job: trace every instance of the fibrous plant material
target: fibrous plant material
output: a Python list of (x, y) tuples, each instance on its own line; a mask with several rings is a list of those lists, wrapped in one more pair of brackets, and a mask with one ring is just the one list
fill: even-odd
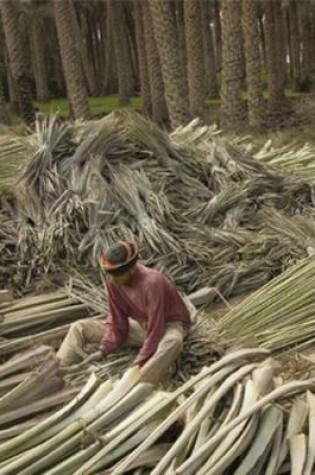
[[(69, 296), (68, 292), (63, 289), (37, 296), (27, 297), (10, 302), (0, 307), (0, 360), (13, 353), (31, 348), (37, 343), (52, 343), (54, 347), (58, 344), (67, 331), (71, 322), (81, 318), (86, 318), (93, 314), (94, 310), (86, 303), (82, 303), (76, 298)], [(37, 350), (33, 349), (35, 353), (30, 355), (30, 359), (40, 362), (40, 354), (36, 354)], [(5, 366), (0, 365), (0, 378), (6, 374), (8, 370)], [(9, 365), (16, 369), (18, 362), (13, 360)], [(20, 365), (26, 364), (28, 362), (23, 363), (23, 355)]]
[[(296, 381), (274, 386), (274, 370), (276, 366), (271, 358), (265, 359), (269, 351), (258, 348), (231, 351), (170, 393), (156, 390), (150, 385), (139, 382), (139, 372), (137, 368), (129, 369), (118, 382), (108, 380), (102, 383), (93, 373), (79, 393), (64, 406), (45, 418), (18, 430), (16, 435), (3, 441), (0, 430), (0, 475), (32, 475), (44, 473), (51, 475), (71, 474), (76, 475), (103, 473), (115, 475), (148, 468), (153, 475), (173, 473), (178, 474), (215, 475), (233, 469), (234, 473), (249, 473), (254, 466), (261, 473), (274, 473), (286, 464), (298, 474), (306, 460), (306, 466), (313, 469), (314, 459), (311, 443), (313, 439), (313, 405), (315, 380)], [(299, 457), (296, 450), (301, 438), (305, 448), (305, 456)], [(280, 402), (285, 399), (285, 413), (290, 410), (288, 422)], [(304, 425), (309, 413), (309, 426)], [(298, 437), (295, 444), (293, 437)]]
[(239, 342), (250, 337), (263, 346), (273, 351), (286, 351), (292, 346), (296, 351), (299, 345), (310, 344), (314, 341), (315, 335), (314, 311), (315, 307), (313, 284), (315, 276), (315, 256), (312, 255), (289, 269), (254, 293), (239, 305), (233, 309), (217, 322), (216, 329), (218, 336), (228, 343)]
[(308, 246), (296, 245), (300, 233), (292, 225), (284, 240), (274, 229), (270, 216), (274, 213), (288, 221), (303, 213), (303, 228), (310, 234), (313, 212), (313, 187), (308, 182), (279, 171), (257, 159), (244, 145), (226, 141), (215, 127), (205, 127), (194, 121), (169, 135), (140, 116), (127, 111), (118, 111), (101, 120), (75, 125), (61, 124), (54, 118), (37, 124), (36, 133), (25, 138), (25, 154), (29, 157), (13, 198), (3, 200), (0, 216), (1, 225), (0, 264), (2, 285), (11, 285), (15, 291), (28, 292), (48, 278), (59, 285), (80, 269), (81, 274), (95, 283), (102, 283), (97, 264), (100, 252), (118, 239), (129, 239), (139, 242), (142, 261), (167, 273), (182, 291), (189, 293), (206, 285), (215, 287), (225, 297), (255, 290), (301, 257), (305, 257), (314, 238), (311, 234)]
[(307, 182), (314, 183), (315, 179), (315, 164), (314, 151), (313, 146), (307, 143), (300, 147), (296, 147), (291, 144), (281, 147), (273, 147), (271, 140), (268, 140), (260, 150), (256, 151), (254, 157), (260, 161), (268, 164), (286, 173), (290, 173), (301, 178)]

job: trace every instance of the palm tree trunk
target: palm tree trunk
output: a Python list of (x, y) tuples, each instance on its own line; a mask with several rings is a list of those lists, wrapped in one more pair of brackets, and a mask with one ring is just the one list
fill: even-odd
[(173, 129), (190, 121), (189, 109), (185, 95), (186, 88), (185, 79), (182, 74), (181, 64), (179, 56), (175, 18), (171, 5), (170, 0), (149, 0), (150, 6), (156, 40), (161, 61), (163, 78), (165, 90), (166, 102), (169, 114), (171, 125)]
[(5, 97), (4, 93), (2, 80), (0, 80), (0, 124), (9, 125), (11, 125), (11, 121), (9, 115), (6, 105)]
[(100, 89), (101, 67), (101, 47), (100, 26), (98, 20), (100, 16), (98, 13), (98, 9), (96, 9), (93, 16), (89, 21), (91, 41), (92, 41), (91, 58), (91, 62), (92, 62), (95, 74), (95, 94), (96, 96), (100, 95)]
[(126, 34), (124, 26), (124, 14), (121, 0), (110, 0), (109, 6), (110, 4), (111, 18), (112, 22), (116, 64), (118, 76), (119, 92), (119, 101), (122, 106), (127, 105), (130, 100), (130, 92), (132, 88), (130, 70), (130, 59), (128, 56), (127, 44), (126, 39)]
[(0, 4), (0, 8), (2, 19), (10, 66), (15, 86), (19, 105), (20, 113), (24, 121), (30, 125), (35, 121), (35, 113), (32, 101), (32, 92), (30, 71), (31, 71), (28, 54), (26, 50), (24, 41), (20, 31), (18, 4), (13, 0), (1, 0)]
[(222, 30), (221, 25), (220, 4), (220, 0), (214, 0), (212, 6), (212, 10), (213, 14), (212, 14), (214, 22), (215, 51), (216, 61), (216, 69), (217, 71), (221, 71), (222, 67)]
[(222, 0), (222, 75), (221, 98), (221, 126), (224, 130), (233, 131), (240, 130), (243, 124), (244, 118), (244, 105), (242, 101), (243, 61), (241, 43), (242, 38), (241, 23), (241, 4), (240, 0)]
[(304, 2), (300, 6), (301, 12), (302, 34), (302, 64), (303, 74), (307, 77), (309, 77), (312, 69), (311, 62), (312, 55), (311, 34), (311, 27), (312, 29), (311, 20), (309, 13), (308, 3)]
[(293, 84), (294, 89), (298, 92), (301, 82), (301, 63), (300, 59), (301, 55), (300, 44), (300, 37), (298, 8), (296, 0), (291, 0), (289, 7), (289, 16), (290, 36), (291, 64), (292, 68)]
[(148, 72), (148, 64), (146, 55), (145, 44), (145, 40), (143, 18), (141, 2), (140, 0), (134, 0), (135, 12), (135, 18), (136, 36), (138, 55), (139, 70), (140, 82), (140, 88), (141, 94), (143, 101), (143, 109), (145, 114), (150, 117), (152, 112), (152, 108), (150, 88), (150, 84)]
[(84, 79), (80, 55), (77, 49), (76, 32), (72, 17), (71, 6), (69, 0), (53, 0), (54, 13), (57, 28), (57, 32), (61, 55), (68, 95), (71, 106), (75, 119), (87, 119), (89, 116), (89, 111), (87, 91)]
[(268, 0), (265, 4), (265, 29), (266, 47), (268, 70), (268, 79), (269, 101), (271, 114), (279, 112), (279, 107), (282, 108), (285, 102), (284, 88), (283, 57), (282, 45), (280, 43), (282, 40), (282, 17), (278, 7), (278, 0)]
[(202, 38), (201, 31), (202, 33), (201, 4), (199, 0), (184, 0), (184, 14), (185, 26), (188, 76), (189, 98), (190, 112), (193, 117), (199, 116), (203, 113), (205, 97), (205, 77), (204, 56)]
[(164, 86), (161, 66), (159, 54), (154, 35), (151, 14), (148, 0), (141, 0), (142, 9), (144, 26), (145, 40), (146, 53), (148, 65), (150, 84), (152, 107), (152, 120), (159, 125), (163, 125), (167, 120), (168, 117), (166, 104), (164, 94)]
[(36, 87), (36, 94), (37, 100), (44, 102), (49, 100), (50, 95), (49, 90), (45, 56), (45, 43), (43, 35), (44, 35), (43, 29), (40, 18), (36, 9), (36, 5), (32, 1), (31, 6), (32, 17), (30, 24), (30, 32), (31, 54), (34, 74)]
[(185, 96), (189, 97), (188, 96), (188, 78), (187, 65), (186, 42), (185, 32), (184, 13), (184, 7), (183, 0), (176, 0), (175, 6), (176, 18), (176, 23), (177, 35), (178, 43), (179, 57), (181, 64), (182, 74), (185, 80), (186, 89)]
[(139, 84), (139, 71), (137, 47), (134, 14), (134, 4), (128, 0), (123, 1), (123, 7), (125, 19), (126, 29), (127, 46), (128, 56), (130, 63), (130, 73), (132, 84), (132, 95), (135, 91), (135, 89)]
[(315, 7), (313, 3), (311, 5), (311, 72), (314, 77), (315, 69), (315, 54), (314, 50), (315, 42), (315, 24), (314, 26), (315, 18)]
[(113, 23), (111, 19), (111, 9), (107, 7), (106, 30), (106, 48), (105, 69), (104, 80), (102, 89), (104, 94), (110, 94), (117, 91), (119, 88), (118, 82), (117, 63), (115, 56), (114, 40), (113, 35)]
[(201, 2), (202, 22), (202, 30), (203, 48), (205, 57), (204, 62), (205, 66), (206, 88), (207, 94), (212, 98), (218, 97), (218, 90), (216, 74), (215, 53), (211, 27), (210, 20), (211, 22), (210, 10), (211, 4), (208, 0), (204, 0)]
[(106, 40), (106, 30), (107, 14), (107, 10), (105, 0), (101, 0), (100, 5), (99, 27), (100, 41), (100, 69), (101, 95), (102, 93), (102, 83), (105, 72), (106, 64), (106, 51), (107, 47)]
[(73, 18), (73, 23), (76, 34), (77, 49), (79, 53), (84, 81), (86, 85), (88, 96), (93, 95), (92, 96), (96, 94), (95, 75), (93, 71), (93, 68), (90, 62), (90, 48), (88, 34), (89, 34), (86, 15), (87, 16), (86, 12), (80, 12), (80, 15), (77, 16), (76, 10), (74, 5), (71, 0), (71, 7)]
[(248, 90), (248, 108), (249, 124), (253, 127), (260, 128), (263, 122), (263, 93), (261, 77), (260, 49), (258, 15), (258, 3), (251, 0), (242, 0), (242, 21), (245, 47), (246, 67), (246, 75)]
[[(263, 17), (263, 13), (262, 8), (259, 8), (259, 20), (258, 18), (259, 24), (259, 30), (261, 46), (261, 64), (263, 65), (263, 69), (267, 70), (267, 65), (266, 46), (265, 35)], [(261, 7), (261, 4), (259, 4), (258, 7)]]
[(14, 83), (14, 81), (10, 65), (10, 63), (6, 46), (4, 44), (5, 67), (6, 65), (7, 75), (8, 88), (9, 98), (9, 108), (10, 112), (15, 114), (19, 114), (19, 105), (16, 90), (16, 86)]
[(293, 69), (292, 52), (290, 36), (291, 36), (291, 30), (288, 5), (284, 5), (283, 13), (284, 21), (284, 31), (285, 53), (289, 60), (286, 65), (288, 70), (287, 73), (289, 78), (293, 78)]
[(50, 82), (52, 82), (52, 92), (55, 97), (63, 97), (67, 94), (66, 85), (60, 52), (58, 41), (56, 25), (53, 17), (45, 20), (45, 31), (47, 31), (47, 35), (49, 38), (50, 62), (49, 66), (50, 66), (49, 74)]

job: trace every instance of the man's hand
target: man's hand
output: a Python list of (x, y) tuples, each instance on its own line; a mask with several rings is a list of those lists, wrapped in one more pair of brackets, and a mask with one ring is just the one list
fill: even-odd
[(101, 350), (99, 350), (89, 355), (84, 361), (86, 363), (94, 361), (98, 361), (102, 360), (104, 356)]
[(128, 368), (137, 367), (138, 367), (140, 370), (141, 366), (135, 359), (129, 362), (131, 363), (128, 364)]

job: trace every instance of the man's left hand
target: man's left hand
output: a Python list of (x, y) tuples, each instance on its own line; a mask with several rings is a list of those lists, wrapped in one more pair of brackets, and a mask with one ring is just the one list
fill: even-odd
[(89, 355), (84, 361), (86, 363), (95, 361), (99, 361), (103, 359), (103, 355), (101, 350), (99, 350)]

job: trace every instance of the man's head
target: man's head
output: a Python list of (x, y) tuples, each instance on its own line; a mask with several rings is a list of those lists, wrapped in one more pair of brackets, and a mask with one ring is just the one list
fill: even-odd
[(133, 243), (125, 241), (121, 241), (110, 247), (101, 258), (101, 265), (102, 267), (114, 282), (124, 285), (129, 285), (132, 281), (136, 264), (138, 257), (138, 247)]

